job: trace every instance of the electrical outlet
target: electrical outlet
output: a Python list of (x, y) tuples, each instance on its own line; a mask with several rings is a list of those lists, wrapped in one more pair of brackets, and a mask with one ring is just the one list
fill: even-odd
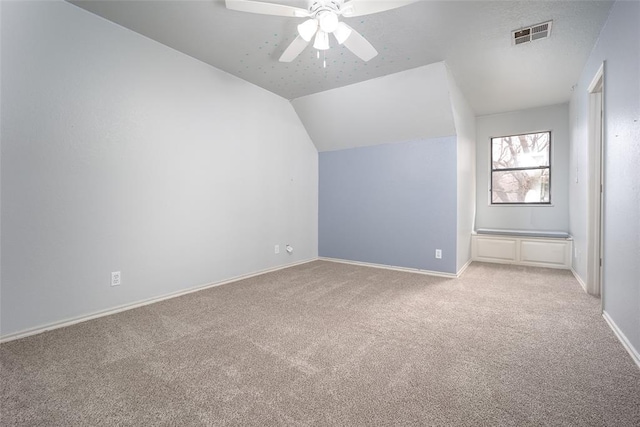
[(279, 245), (275, 245), (274, 249), (274, 253), (277, 254), (281, 253), (280, 252), (280, 250)]
[(119, 286), (121, 283), (121, 272), (119, 271), (115, 272), (112, 272), (111, 275), (111, 286)]
[(438, 259), (442, 259), (442, 250), (440, 249), (436, 249), (435, 252), (435, 258)]

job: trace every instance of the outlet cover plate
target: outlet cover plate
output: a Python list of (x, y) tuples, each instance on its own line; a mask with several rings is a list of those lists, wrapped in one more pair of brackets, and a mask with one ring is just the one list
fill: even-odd
[(121, 283), (121, 272), (119, 271), (115, 272), (112, 272), (111, 275), (111, 286), (119, 286)]

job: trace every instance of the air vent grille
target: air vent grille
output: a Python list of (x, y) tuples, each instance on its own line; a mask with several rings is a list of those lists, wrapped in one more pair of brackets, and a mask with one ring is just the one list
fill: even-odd
[(551, 35), (552, 21), (546, 22), (527, 27), (512, 31), (512, 45), (518, 45), (541, 39), (547, 38)]

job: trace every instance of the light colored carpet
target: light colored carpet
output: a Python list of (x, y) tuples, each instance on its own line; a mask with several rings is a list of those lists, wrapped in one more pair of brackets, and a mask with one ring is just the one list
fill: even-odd
[(599, 314), (599, 300), (586, 295), (568, 271), (473, 263), (461, 279), (446, 279), (392, 271), (318, 261), (0, 345), (1, 425), (457, 425), (577, 425), (640, 426), (640, 372)]

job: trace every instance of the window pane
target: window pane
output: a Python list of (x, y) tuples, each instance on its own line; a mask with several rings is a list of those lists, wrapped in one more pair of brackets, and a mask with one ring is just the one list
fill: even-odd
[(492, 138), (492, 166), (494, 170), (507, 168), (528, 167), (549, 166), (549, 131), (543, 133), (539, 133), (513, 136), (496, 138)]
[(531, 170), (508, 171), (502, 172), (498, 171), (492, 172), (492, 203), (496, 204), (505, 203), (549, 203), (549, 169), (535, 169)]

